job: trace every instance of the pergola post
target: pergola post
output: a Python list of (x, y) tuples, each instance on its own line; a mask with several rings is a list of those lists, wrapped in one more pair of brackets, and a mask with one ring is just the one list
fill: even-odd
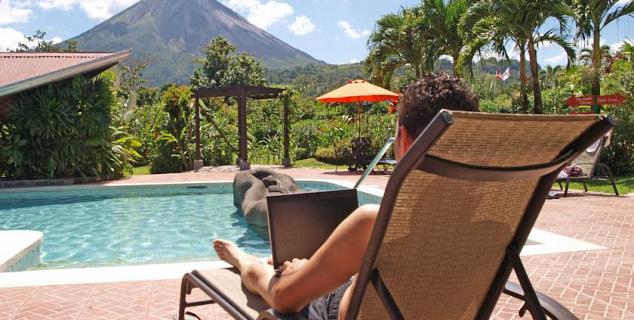
[(239, 97), (238, 98), (238, 105), (239, 145), (239, 158), (238, 163), (240, 170), (250, 170), (250, 165), (248, 159), (247, 132), (247, 100), (244, 88), (242, 89)]
[(193, 170), (198, 170), (204, 166), (203, 160), (201, 158), (201, 152), (200, 147), (201, 149), (200, 128), (200, 103), (198, 94), (196, 94), (195, 99), (194, 108), (195, 106), (195, 142), (196, 146), (195, 151), (195, 158), (193, 164)]
[(282, 165), (286, 168), (290, 167), (291, 165), (290, 157), (289, 152), (289, 110), (288, 103), (284, 101), (283, 112), (283, 131), (284, 129), (283, 135), (284, 153), (284, 157), (282, 161)]
[[(200, 123), (199, 98), (225, 97), (236, 97), (238, 104), (238, 132), (239, 138), (238, 165), (241, 170), (250, 170), (250, 165), (248, 155), (247, 116), (247, 98), (259, 100), (279, 98), (281, 94), (286, 89), (258, 86), (231, 86), (233, 87), (215, 88), (199, 88), (196, 92), (196, 99), (195, 103), (196, 113), (195, 117), (196, 151), (194, 166), (194, 170), (203, 166), (200, 154)], [(288, 106), (285, 101), (284, 110), (284, 155), (283, 164), (285, 167), (290, 166), (289, 147), (289, 135)], [(227, 141), (226, 137), (223, 137), (223, 141)], [(216, 124), (212, 122), (216, 127)]]

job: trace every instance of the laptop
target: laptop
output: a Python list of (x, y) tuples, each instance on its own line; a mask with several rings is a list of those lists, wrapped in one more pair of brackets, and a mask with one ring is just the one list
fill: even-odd
[(311, 257), (340, 223), (358, 207), (357, 193), (356, 189), (313, 192), (267, 196), (268, 210), (268, 222), (274, 268), (279, 275), (279, 267), (286, 261), (290, 261), (294, 258), (307, 259)]

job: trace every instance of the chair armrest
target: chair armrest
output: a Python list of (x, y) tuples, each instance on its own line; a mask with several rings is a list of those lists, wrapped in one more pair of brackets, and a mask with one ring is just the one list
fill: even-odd
[(578, 163), (572, 163), (571, 166), (582, 165), (593, 165), (593, 163), (588, 163), (580, 162)]
[[(565, 307), (555, 300), (544, 294), (536, 291), (537, 296), (539, 300), (540, 305), (549, 318), (561, 320), (577, 320), (579, 319)], [(513, 297), (521, 300), (525, 300), (524, 293), (520, 285), (514, 282), (507, 281), (503, 292)], [(525, 304), (519, 311), (520, 316), (523, 316), (528, 309)]]
[(258, 320), (307, 320), (307, 319), (302, 313), (286, 314), (282, 314), (272, 309), (261, 311), (257, 319)]

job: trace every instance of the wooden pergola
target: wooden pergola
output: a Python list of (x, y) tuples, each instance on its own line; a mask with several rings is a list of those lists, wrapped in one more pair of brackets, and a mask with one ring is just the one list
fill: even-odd
[[(200, 168), (204, 165), (201, 159), (200, 144), (200, 98), (223, 97), (235, 97), (238, 102), (238, 123), (239, 145), (239, 155), (238, 164), (241, 170), (246, 170), (250, 169), (250, 164), (248, 159), (247, 142), (247, 99), (251, 99), (258, 100), (279, 98), (285, 89), (260, 86), (231, 86), (233, 87), (213, 88), (200, 88), (194, 92), (195, 98), (195, 139), (196, 145), (194, 165), (194, 171)], [(289, 107), (285, 102), (283, 113), (283, 124), (284, 130), (283, 134), (284, 152), (284, 156), (282, 163), (284, 167), (290, 167), (289, 144)]]

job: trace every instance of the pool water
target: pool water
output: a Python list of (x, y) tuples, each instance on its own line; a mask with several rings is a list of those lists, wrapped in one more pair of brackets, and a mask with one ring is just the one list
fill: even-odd
[[(212, 239), (221, 238), (231, 240), (248, 253), (263, 257), (270, 255), (269, 241), (250, 229), (244, 219), (234, 207), (230, 183), (209, 185), (156, 187), (116, 187), (37, 192), (0, 193), (0, 230), (37, 230), (44, 233), (39, 269), (98, 266), (218, 260), (210, 245)], [(336, 189), (334, 185), (309, 183), (299, 186), (315, 189)]]

